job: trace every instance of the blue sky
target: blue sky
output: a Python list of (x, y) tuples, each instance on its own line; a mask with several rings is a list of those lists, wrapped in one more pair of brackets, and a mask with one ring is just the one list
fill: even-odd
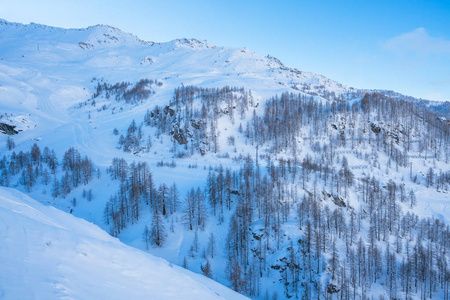
[(0, 2), (0, 17), (9, 21), (25, 23), (33, 22), (67, 28), (76, 28), (99, 24), (108, 24), (132, 33), (145, 40), (161, 42), (183, 37), (205, 39), (219, 46), (245, 47), (263, 55), (270, 54), (277, 57), (288, 66), (321, 74), (349, 86), (360, 88), (389, 89), (413, 96), (435, 100), (450, 100), (450, 1), (382, 1), (306, 1), (256, 1), (250, 0), (206, 1), (196, 0), (184, 1), (162, 0), (157, 1), (145, 0), (128, 1), (118, 0), (70, 0), (64, 1), (36, 0), (16, 0)]

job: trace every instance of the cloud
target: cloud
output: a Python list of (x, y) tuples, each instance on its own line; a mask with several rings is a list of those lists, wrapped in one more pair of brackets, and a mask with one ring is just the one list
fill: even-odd
[(431, 37), (424, 28), (418, 28), (410, 32), (399, 35), (388, 40), (383, 44), (383, 48), (386, 50), (398, 53), (408, 53), (431, 54), (450, 54), (450, 41), (443, 38)]

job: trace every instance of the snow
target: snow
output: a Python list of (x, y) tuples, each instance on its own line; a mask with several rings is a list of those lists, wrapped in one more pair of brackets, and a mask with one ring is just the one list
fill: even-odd
[(0, 187), (0, 271), (0, 299), (246, 299), (240, 295), (203, 276), (195, 274), (170, 264), (166, 261), (123, 244), (96, 226), (92, 224), (51, 207), (45, 206), (16, 190)]
[[(36, 142), (42, 150), (45, 146), (55, 150), (59, 160), (69, 147), (75, 147), (83, 156), (88, 155), (102, 172), (102, 177), (81, 188), (76, 189), (65, 199), (52, 199), (49, 186), (38, 184), (29, 193), (34, 199), (66, 211), (73, 209), (73, 214), (108, 230), (102, 216), (105, 204), (118, 188), (118, 182), (110, 180), (105, 171), (114, 157), (124, 157), (128, 162), (143, 161), (149, 163), (155, 183), (178, 184), (181, 202), (191, 187), (203, 187), (210, 167), (222, 165), (237, 170), (241, 163), (211, 153), (175, 160), (177, 168), (155, 167), (158, 161), (170, 162), (173, 158), (172, 143), (166, 135), (154, 142), (150, 152), (133, 155), (117, 148), (118, 137), (111, 134), (115, 127), (123, 134), (132, 120), (141, 121), (147, 109), (167, 105), (173, 96), (173, 90), (182, 85), (194, 85), (204, 87), (242, 86), (251, 91), (257, 107), (251, 107), (242, 120), (236, 119), (234, 124), (224, 116), (218, 124), (221, 151), (236, 157), (240, 154), (255, 156), (254, 146), (237, 139), (235, 146), (227, 145), (227, 136), (236, 136), (239, 123), (244, 126), (254, 111), (262, 116), (265, 99), (284, 92), (309, 95), (324, 102), (330, 100), (320, 97), (321, 85), (326, 92), (344, 95), (357, 92), (323, 76), (288, 68), (275, 58), (262, 56), (243, 48), (231, 48), (216, 46), (206, 41), (182, 39), (164, 43), (146, 42), (112, 27), (99, 25), (83, 29), (63, 29), (35, 24), (24, 25), (0, 20), (0, 109), (1, 121), (25, 131), (13, 137), (16, 143), (16, 152), (27, 151)], [(167, 298), (188, 299), (239, 298), (240, 296), (215, 282), (125, 245), (93, 225), (50, 207), (45, 207), (21, 193), (8, 188), (0, 188), (0, 298), (11, 299), (43, 298), (90, 299), (107, 298), (114, 299)], [(413, 210), (405, 205), (404, 211), (411, 211), (422, 217), (436, 217), (450, 223), (449, 195), (446, 191), (435, 191), (409, 181), (409, 170), (403, 167), (386, 175), (387, 156), (380, 152), (378, 166), (369, 165), (354, 154), (355, 150), (348, 147), (336, 151), (341, 158), (344, 154), (356, 178), (369, 174), (384, 181), (394, 179), (416, 193), (418, 204)], [(128, 105), (104, 98), (99, 99), (97, 107), (79, 105), (92, 97), (98, 82), (114, 83), (124, 81), (134, 83), (143, 78), (156, 79), (164, 84), (140, 105)], [(184, 229), (181, 212), (165, 220), (166, 230), (170, 231), (170, 221), (175, 220), (174, 231), (168, 234), (167, 244), (161, 248), (152, 248), (147, 251), (166, 259), (174, 264), (181, 265), (192, 243), (195, 234)], [(142, 235), (145, 225), (151, 224), (151, 213), (146, 209), (137, 223), (128, 225), (118, 238), (126, 244), (145, 251)], [(212, 217), (207, 222), (207, 229), (198, 233), (199, 243), (205, 246), (212, 231), (215, 235), (218, 245), (223, 245), (228, 229), (228, 221), (231, 213), (227, 212), (221, 225)], [(225, 250), (219, 247), (217, 257), (213, 261), (213, 278), (224, 284), (228, 284), (225, 274)], [(314, 154), (309, 147), (312, 143), (307, 127), (298, 138), (300, 149), (299, 158)], [(283, 232), (293, 240), (301, 236), (293, 216), (283, 227)], [(188, 268), (198, 273), (204, 260), (200, 254), (188, 260)], [(414, 167), (424, 175), (432, 162), (413, 158)], [(357, 194), (351, 191), (347, 201), (357, 210), (361, 204)], [(5, 147), (7, 136), (0, 134), (0, 154), (12, 155)], [(90, 202), (82, 198), (82, 189), (93, 189), (94, 199)], [(436, 169), (448, 170), (448, 163), (436, 163)], [(270, 257), (270, 264), (286, 253), (280, 252)], [(349, 106), (362, 99), (360, 94), (349, 100)], [(108, 110), (97, 111), (103, 103), (112, 104)], [(145, 134), (156, 134), (152, 128), (145, 128)], [(357, 150), (372, 155), (372, 148)], [(74, 208), (69, 202), (75, 197), (78, 205)], [(278, 157), (289, 157), (290, 153), (280, 153)], [(263, 282), (272, 287), (271, 278)], [(199, 168), (187, 168), (190, 163)], [(285, 240), (282, 249), (290, 245)], [(341, 168), (337, 162), (333, 167)]]

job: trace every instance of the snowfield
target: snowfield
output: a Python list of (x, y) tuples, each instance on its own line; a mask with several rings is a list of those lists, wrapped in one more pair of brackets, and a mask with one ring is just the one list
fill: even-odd
[(0, 253), (0, 299), (7, 299), (195, 299), (247, 299), (242, 296), (205, 277), (170, 264), (164, 260), (125, 245), (96, 226), (52, 207), (46, 207), (22, 193), (12, 189), (0, 187), (0, 238), (1, 242)]

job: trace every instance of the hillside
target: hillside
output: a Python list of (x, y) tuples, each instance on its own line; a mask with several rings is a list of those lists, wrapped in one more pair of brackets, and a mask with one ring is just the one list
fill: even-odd
[(141, 299), (244, 299), (245, 298), (206, 278), (172, 265), (165, 261), (123, 244), (94, 225), (51, 207), (46, 207), (25, 195), (12, 189), (0, 188), (0, 216), (2, 221), (0, 237), (2, 241), (0, 264), (2, 266), (0, 290), (1, 299), (122, 299), (126, 298)]
[(448, 298), (450, 285), (449, 250), (450, 227), (450, 133), (448, 103), (436, 103), (382, 90), (366, 90), (350, 88), (323, 76), (287, 67), (272, 56), (262, 56), (245, 48), (218, 47), (206, 41), (182, 39), (163, 43), (146, 42), (112, 27), (99, 25), (83, 29), (63, 29), (35, 24), (26, 25), (0, 21), (0, 123), (3, 127), (0, 142), (4, 156), (0, 158), (0, 185), (12, 187), (30, 195), (44, 204), (56, 207), (95, 224), (126, 244), (161, 257), (173, 264), (207, 276), (254, 299), (281, 298), (409, 298)]

